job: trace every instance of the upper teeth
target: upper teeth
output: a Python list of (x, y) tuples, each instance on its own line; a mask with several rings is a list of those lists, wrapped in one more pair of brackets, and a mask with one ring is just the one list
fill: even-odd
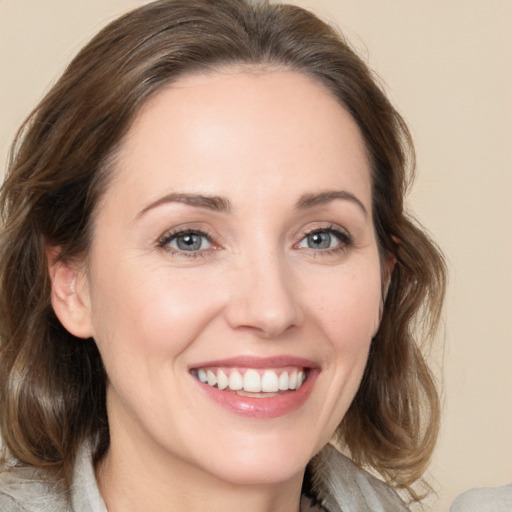
[(230, 370), (226, 369), (204, 369), (202, 368), (197, 371), (197, 376), (200, 381), (211, 386), (216, 386), (222, 390), (227, 388), (234, 391), (243, 390), (247, 392), (253, 392), (257, 393), (262, 392), (274, 392), (299, 389), (305, 380), (305, 373), (302, 369), (286, 370), (279, 373), (274, 370), (269, 369), (265, 370), (247, 369), (244, 373), (234, 369)]

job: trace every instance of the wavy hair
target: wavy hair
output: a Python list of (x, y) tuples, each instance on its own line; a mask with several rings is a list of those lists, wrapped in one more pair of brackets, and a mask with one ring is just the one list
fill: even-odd
[[(91, 239), (95, 208), (107, 186), (112, 158), (138, 111), (148, 98), (186, 73), (213, 70), (223, 67), (279, 67), (304, 73), (327, 87), (359, 125), (371, 166), (373, 215), (382, 260), (391, 255), (396, 261), (384, 306), (381, 326), (372, 343), (369, 358), (360, 389), (336, 433), (356, 463), (373, 468), (395, 487), (408, 489), (423, 474), (432, 453), (439, 427), (439, 399), (421, 348), (438, 323), (445, 286), (445, 270), (442, 255), (422, 229), (404, 211), (404, 197), (413, 175), (414, 155), (409, 131), (366, 65), (337, 31), (300, 7), (242, 0), (159, 0), (131, 12), (108, 25), (79, 52), (59, 80), (23, 124), (12, 147), (7, 175), (0, 196), (0, 213), (3, 225), (0, 240), (0, 415), (2, 438), (9, 453), (21, 462), (46, 469), (67, 484), (78, 445), (89, 439), (97, 462), (110, 445), (105, 400), (106, 375), (94, 340), (80, 340), (65, 330), (52, 311), (46, 247), (59, 246), (61, 259), (68, 260), (86, 255)], [(418, 318), (426, 330), (418, 331)]]

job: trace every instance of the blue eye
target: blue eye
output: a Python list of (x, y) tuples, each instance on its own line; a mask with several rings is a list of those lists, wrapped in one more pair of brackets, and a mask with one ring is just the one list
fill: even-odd
[(328, 250), (332, 249), (343, 248), (350, 245), (350, 237), (346, 234), (338, 230), (331, 228), (323, 228), (314, 230), (306, 234), (297, 247), (301, 248), (305, 248), (317, 250)]
[(330, 233), (326, 232), (318, 232), (306, 236), (306, 240), (308, 248), (319, 249), (327, 249), (332, 247), (332, 243), (334, 238)]
[(186, 231), (184, 232), (172, 233), (165, 236), (161, 239), (159, 245), (162, 247), (177, 251), (190, 252), (195, 252), (205, 250), (210, 248), (212, 244), (208, 236), (204, 233), (192, 231)]

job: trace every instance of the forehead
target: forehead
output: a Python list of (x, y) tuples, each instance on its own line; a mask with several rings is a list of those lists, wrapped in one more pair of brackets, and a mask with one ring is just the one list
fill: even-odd
[(347, 187), (364, 201), (369, 202), (371, 189), (369, 168), (364, 146), (357, 124), (326, 87), (302, 73), (282, 70), (242, 70), (226, 69), (215, 73), (187, 75), (150, 98), (136, 117), (121, 147), (114, 175), (120, 178), (115, 186), (135, 188), (137, 198), (168, 192), (194, 189), (198, 193), (217, 193), (228, 186), (234, 195), (247, 193), (267, 195), (272, 191), (299, 193)]

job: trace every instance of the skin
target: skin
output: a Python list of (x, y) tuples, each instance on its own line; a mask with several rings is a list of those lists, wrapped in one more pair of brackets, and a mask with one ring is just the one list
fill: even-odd
[[(109, 511), (200, 510), (238, 511), (242, 502), (246, 511), (298, 511), (301, 484), (306, 463), (327, 443), (349, 407), (360, 382), (372, 337), (378, 328), (382, 286), (381, 267), (371, 211), (371, 179), (361, 135), (353, 119), (322, 85), (299, 73), (280, 70), (253, 71), (230, 69), (206, 75), (188, 75), (150, 99), (133, 123), (116, 162), (113, 178), (97, 211), (93, 241), (85, 266), (74, 266), (59, 262), (52, 266), (54, 308), (66, 328), (78, 336), (95, 338), (108, 374), (107, 397), (112, 444), (96, 475)], [(189, 370), (199, 362), (242, 356), (297, 356), (313, 361), (319, 374), (305, 404), (288, 414), (266, 420), (233, 413), (207, 397)], [(231, 206), (225, 211), (161, 199), (169, 194), (185, 194), (222, 197)], [(198, 251), (181, 251), (169, 232), (183, 228), (206, 234)], [(322, 196), (324, 200), (298, 208), (297, 204), (305, 196), (343, 190), (341, 197)], [(331, 235), (329, 249), (311, 247), (312, 232)]]

